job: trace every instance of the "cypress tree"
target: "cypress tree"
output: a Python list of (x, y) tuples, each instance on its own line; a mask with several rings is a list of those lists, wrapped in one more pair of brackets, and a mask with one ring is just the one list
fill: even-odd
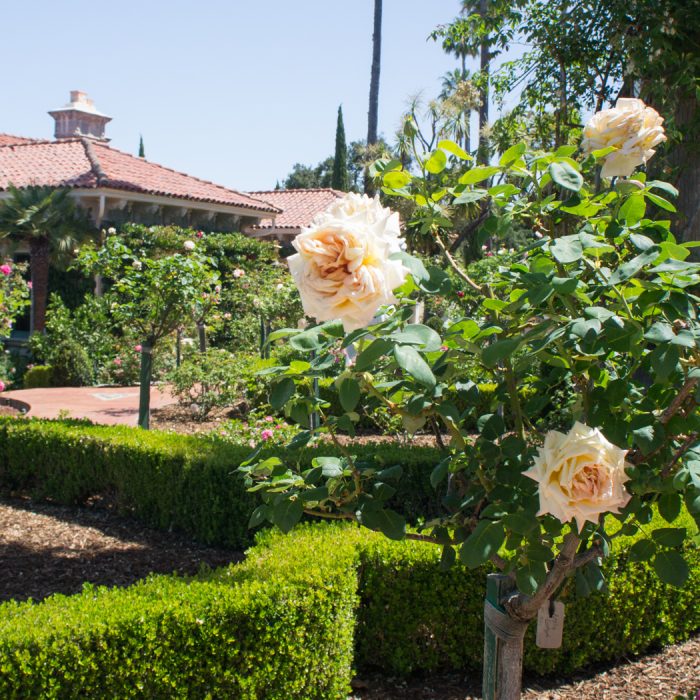
[(145, 152), (143, 138), (141, 134), (140, 136), (140, 140), (139, 145), (138, 156), (142, 158), (145, 158)]
[(347, 164), (347, 150), (345, 134), (342, 111), (342, 106), (339, 106), (338, 110), (335, 151), (331, 184), (334, 189), (342, 191), (349, 191), (349, 182)]

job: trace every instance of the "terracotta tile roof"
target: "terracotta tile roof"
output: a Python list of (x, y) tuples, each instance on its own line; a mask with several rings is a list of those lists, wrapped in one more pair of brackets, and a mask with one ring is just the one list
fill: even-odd
[(253, 228), (257, 230), (268, 228), (281, 229), (298, 229), (311, 223), (315, 215), (323, 211), (336, 199), (345, 196), (344, 192), (328, 188), (320, 188), (318, 189), (296, 189), (250, 192), (254, 197), (264, 200), (282, 211), (273, 222), (271, 219), (263, 220)]
[(38, 139), (11, 135), (10, 134), (0, 133), (0, 146), (11, 145), (15, 145), (34, 142)]
[(6, 189), (10, 183), (17, 187), (40, 185), (92, 188), (102, 187), (181, 199), (240, 207), (262, 212), (277, 213), (279, 209), (265, 201), (159, 165), (113, 148), (104, 143), (82, 138), (55, 141), (32, 141), (20, 144), (0, 146), (0, 191)]

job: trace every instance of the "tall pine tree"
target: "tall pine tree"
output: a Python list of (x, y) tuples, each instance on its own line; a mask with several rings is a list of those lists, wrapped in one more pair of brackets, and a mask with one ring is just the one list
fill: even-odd
[(331, 184), (334, 189), (342, 191), (349, 191), (349, 183), (347, 163), (347, 149), (342, 110), (342, 106), (339, 106), (338, 110), (335, 151)]
[(143, 138), (141, 134), (140, 136), (140, 140), (139, 145), (138, 156), (141, 158), (145, 158), (145, 152)]

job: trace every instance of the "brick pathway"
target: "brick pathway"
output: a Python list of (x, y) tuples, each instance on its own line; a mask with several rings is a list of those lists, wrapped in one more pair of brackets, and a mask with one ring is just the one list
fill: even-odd
[[(138, 386), (131, 387), (87, 387), (41, 388), (3, 392), (0, 398), (13, 399), (29, 406), (28, 416), (46, 418), (56, 418), (61, 411), (68, 413), (69, 418), (86, 418), (96, 423), (105, 424), (119, 424), (136, 425), (138, 416), (139, 390)], [(166, 387), (152, 387), (151, 392), (151, 408), (159, 408), (176, 402)]]

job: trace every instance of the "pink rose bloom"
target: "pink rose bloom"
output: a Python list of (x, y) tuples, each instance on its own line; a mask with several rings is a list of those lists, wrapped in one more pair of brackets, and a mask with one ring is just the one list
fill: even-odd
[(261, 438), (264, 442), (265, 441), (273, 437), (273, 431), (270, 429), (266, 429), (261, 432)]
[(265, 421), (269, 423), (274, 421), (274, 419), (273, 417), (268, 415), (268, 416), (265, 417)]
[(457, 297), (459, 298), (463, 298), (465, 295), (466, 294), (462, 291), (460, 290), (456, 292)]
[(121, 366), (122, 362), (121, 358), (117, 357), (116, 359), (115, 357), (114, 364), (117, 366)]
[(27, 284), (28, 289), (32, 290), (33, 285), (31, 281), (28, 281)]
[(134, 348), (135, 351), (137, 352), (141, 352), (142, 350), (142, 346), (141, 344), (137, 344)]
[(449, 350), (448, 346), (444, 345), (443, 344), (440, 348), (441, 351), (444, 352)]
[(0, 381), (0, 392), (4, 391), (6, 387), (5, 383), (1, 380)]
[(203, 236), (204, 235), (202, 231), (198, 231), (196, 234), (196, 237), (199, 239), (201, 239)]
[(12, 269), (10, 265), (8, 264), (2, 264), (4, 265), (0, 265), (0, 271), (4, 276), (8, 276), (12, 273)]

